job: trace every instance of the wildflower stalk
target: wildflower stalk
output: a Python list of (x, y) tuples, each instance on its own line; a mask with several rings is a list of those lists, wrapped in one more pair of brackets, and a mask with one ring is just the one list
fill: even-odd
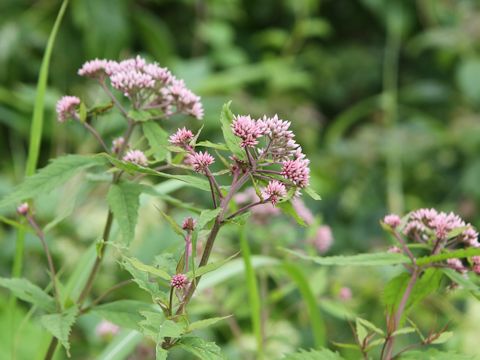
[(57, 284), (56, 277), (56, 272), (52, 257), (47, 243), (45, 239), (44, 233), (35, 220), (32, 215), (27, 213), (26, 216), (27, 221), (34, 230), (41, 243), (43, 248), (46, 255), (52, 283), (54, 291), (54, 296), (56, 303), (58, 311), (61, 311), (60, 296)]

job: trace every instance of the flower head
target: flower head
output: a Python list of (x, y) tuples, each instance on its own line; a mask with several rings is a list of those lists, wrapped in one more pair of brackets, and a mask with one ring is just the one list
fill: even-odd
[[(294, 155), (299, 145), (295, 142), (293, 133), (290, 129), (291, 122), (279, 119), (277, 114), (271, 118), (264, 116), (261, 121), (265, 129), (265, 133), (270, 139), (270, 143), (268, 149), (270, 155), (272, 156), (273, 160), (287, 160)], [(266, 150), (262, 148), (261, 153)]]
[(185, 148), (189, 145), (190, 142), (194, 137), (193, 133), (189, 130), (184, 127), (182, 128), (177, 130), (177, 132), (169, 137), (169, 142), (173, 145)]
[(188, 155), (186, 159), (186, 163), (191, 165), (192, 166), (194, 171), (196, 172), (205, 174), (207, 172), (208, 166), (209, 166), (214, 163), (214, 158), (209, 153), (205, 151), (206, 152), (195, 152), (191, 154)]
[(125, 141), (126, 140), (122, 137), (117, 137), (119, 138), (115, 138), (112, 142), (112, 146), (111, 149), (114, 154), (118, 154), (124, 145)]
[(386, 215), (383, 220), (384, 223), (389, 226), (393, 229), (397, 228), (400, 225), (401, 221), (400, 217), (398, 215), (394, 214), (388, 214), (390, 215)]
[(279, 199), (283, 198), (286, 194), (287, 192), (285, 186), (280, 182), (275, 180), (271, 180), (268, 184), (261, 192), (264, 199), (270, 201), (274, 206), (278, 203)]
[(286, 178), (293, 182), (297, 186), (301, 188), (307, 187), (309, 184), (310, 171), (309, 166), (309, 160), (300, 156), (293, 160), (288, 160), (283, 162), (282, 171), (282, 175)]
[(460, 259), (456, 258), (450, 258), (452, 259), (447, 259), (447, 261), (446, 261), (449, 267), (461, 273), (466, 273), (467, 271), (466, 267), (465, 267)]
[(171, 286), (176, 289), (181, 289), (185, 287), (188, 283), (188, 279), (186, 275), (184, 274), (177, 274), (171, 277)]
[(148, 166), (148, 162), (147, 158), (143, 152), (139, 150), (130, 150), (123, 156), (123, 160), (129, 162), (142, 166)]
[(258, 144), (258, 138), (262, 136), (265, 132), (265, 126), (262, 121), (258, 121), (251, 119), (250, 115), (236, 115), (233, 120), (232, 127), (233, 133), (237, 136), (242, 139), (241, 147), (253, 147)]
[(111, 323), (111, 322), (106, 320), (102, 320), (95, 328), (95, 332), (98, 337), (110, 337), (115, 335), (119, 332), (120, 328), (115, 324)]
[(108, 74), (110, 65), (114, 62), (108, 60), (102, 59), (96, 59), (85, 62), (82, 66), (78, 71), (78, 75), (83, 76), (95, 78), (96, 77), (101, 77)]
[(320, 254), (327, 252), (330, 248), (334, 240), (330, 226), (326, 225), (321, 225), (317, 230), (312, 242)]
[(29, 204), (26, 202), (25, 202), (21, 204), (17, 207), (17, 213), (24, 216), (28, 214), (29, 210)]
[(77, 106), (79, 106), (81, 102), (79, 98), (75, 96), (64, 96), (56, 103), (56, 108), (57, 118), (59, 122), (64, 122), (69, 119), (78, 115), (76, 111)]
[(352, 292), (350, 288), (348, 287), (342, 287), (340, 290), (339, 294), (339, 298), (344, 301), (347, 301), (351, 299), (352, 297)]

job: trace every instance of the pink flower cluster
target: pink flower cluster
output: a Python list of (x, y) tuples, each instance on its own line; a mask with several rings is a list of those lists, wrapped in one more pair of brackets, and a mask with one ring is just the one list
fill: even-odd
[(193, 140), (194, 136), (192, 132), (184, 127), (179, 129), (178, 128), (177, 132), (169, 137), (169, 142), (173, 145), (178, 146), (182, 148), (187, 149), (191, 141)]
[(194, 171), (199, 173), (206, 174), (208, 170), (208, 167), (214, 163), (214, 158), (209, 153), (205, 151), (206, 152), (193, 152), (187, 155), (187, 157), (185, 161), (186, 163), (192, 166)]
[(112, 87), (118, 90), (133, 101), (137, 108), (159, 109), (168, 117), (176, 113), (181, 113), (192, 116), (198, 119), (202, 119), (204, 114), (203, 106), (200, 101), (200, 97), (196, 95), (186, 87), (184, 81), (176, 79), (167, 68), (160, 67), (157, 63), (147, 63), (142, 57), (138, 56), (135, 58), (129, 59), (118, 62), (104, 59), (97, 59), (86, 62), (78, 71), (79, 75), (98, 79), (102, 83), (109, 78)]
[(186, 275), (184, 274), (177, 274), (173, 276), (172, 275), (171, 281), (170, 283), (173, 288), (178, 289), (183, 289), (188, 283), (188, 279)]
[(144, 167), (148, 166), (148, 162), (147, 158), (143, 152), (139, 150), (130, 150), (123, 156), (123, 160), (129, 162), (133, 163), (137, 165), (144, 166)]
[(454, 237), (468, 246), (476, 247), (480, 247), (480, 243), (478, 241), (478, 234), (471, 225), (466, 223), (457, 215), (451, 212), (450, 213), (440, 212), (434, 209), (427, 209), (425, 208), (414, 211), (410, 213), (408, 221), (403, 231), (404, 234), (411, 237), (418, 237), (423, 240), (428, 240), (431, 236), (435, 236), (437, 239), (446, 240), (450, 232), (455, 229), (462, 228), (466, 228), (458, 235)]
[(258, 149), (260, 156), (266, 159), (269, 158), (276, 162), (280, 161), (282, 164), (282, 175), (287, 179), (291, 181), (299, 188), (303, 188), (308, 186), (310, 177), (309, 161), (302, 152), (301, 147), (295, 142), (293, 132), (289, 129), (291, 124), (290, 122), (279, 119), (277, 115), (271, 118), (265, 116), (261, 119), (256, 120), (247, 115), (238, 115), (234, 117), (232, 125), (232, 130), (235, 135), (241, 139), (241, 146), (245, 148), (258, 146), (260, 137), (266, 137), (266, 147)]
[(313, 244), (316, 248), (319, 253), (322, 254), (326, 253), (329, 250), (333, 243), (334, 238), (330, 226), (326, 225), (323, 225), (318, 228), (314, 237), (312, 240)]
[(270, 202), (275, 206), (281, 198), (285, 197), (287, 193), (285, 186), (285, 185), (278, 181), (272, 179), (264, 189), (262, 189), (262, 197)]
[(78, 116), (77, 112), (77, 108), (81, 102), (79, 98), (75, 96), (64, 96), (57, 102), (56, 106), (57, 120), (60, 122), (64, 122), (69, 119)]

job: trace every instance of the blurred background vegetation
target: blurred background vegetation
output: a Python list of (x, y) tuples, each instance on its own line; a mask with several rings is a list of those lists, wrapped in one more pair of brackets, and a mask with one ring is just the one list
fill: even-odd
[[(76, 124), (57, 125), (53, 106), (62, 93), (88, 98), (94, 106), (98, 94), (91, 83), (75, 74), (84, 61), (94, 58), (121, 59), (139, 54), (171, 68), (175, 75), (186, 80), (187, 85), (201, 96), (206, 110), (204, 138), (220, 139), (218, 118), (222, 103), (233, 98), (233, 112), (256, 116), (278, 113), (281, 118), (291, 120), (297, 138), (312, 161), (312, 184), (324, 199), (307, 205), (322, 222), (332, 227), (335, 241), (328, 254), (343, 254), (387, 248), (388, 242), (377, 222), (387, 212), (402, 213), (422, 206), (454, 211), (479, 227), (480, 131), (480, 6), (476, 0), (351, 0), (179, 0), (71, 0), (53, 51), (46, 102), (46, 118), (39, 168), (51, 158), (66, 153), (90, 153), (98, 150), (94, 141)], [(0, 11), (0, 195), (4, 195), (23, 178), (36, 83), (45, 45), (60, 5), (58, 0), (1, 0)], [(392, 274), (385, 270), (373, 277), (370, 269), (315, 269), (309, 283), (321, 305), (329, 341), (351, 342), (353, 338), (345, 317), (354, 312), (381, 325), (383, 317), (378, 300), (382, 285)], [(87, 246), (97, 238), (104, 220), (103, 188), (97, 186), (93, 178), (86, 184), (80, 179), (37, 203), (39, 221), (47, 223), (60, 211), (76, 203), (75, 213), (51, 232), (55, 260), (69, 271)], [(268, 291), (268, 321), (265, 331), (271, 358), (278, 358), (281, 352), (315, 346), (299, 291), (273, 269), (259, 270)], [(206, 307), (200, 300), (192, 311), (199, 314), (234, 313), (240, 328), (240, 336), (233, 336), (226, 324), (206, 334), (225, 348), (229, 358), (253, 358), (254, 344), (241, 276), (201, 296), (213, 299)], [(417, 320), (425, 330), (450, 319), (457, 330), (450, 346), (463, 352), (476, 354), (480, 307), (458, 292), (441, 298), (430, 298)], [(250, 234), (253, 252), (281, 257), (276, 246), (305, 247), (309, 234), (289, 222), (273, 220), (269, 228), (258, 227)], [(145, 199), (134, 248), (138, 257), (148, 260), (177, 241)], [(25, 275), (34, 281), (47, 283), (40, 246), (34, 237), (27, 236)], [(9, 277), (14, 252), (15, 232), (6, 225), (0, 225), (0, 274)], [(84, 330), (73, 333), (74, 341), (87, 341), (91, 346), (73, 349), (74, 358), (94, 357), (107, 345)], [(111, 260), (97, 282), (98, 291), (128, 276)], [(21, 333), (32, 338), (31, 345), (21, 349), (20, 359), (36, 353), (35, 342), (41, 343), (39, 325), (29, 321)], [(109, 140), (119, 133), (119, 122), (105, 118), (95, 124)], [(226, 232), (227, 240), (220, 245), (219, 255), (238, 249), (236, 234)], [(171, 189), (174, 195), (191, 202), (208, 204), (193, 191)], [(342, 302), (337, 298), (341, 286), (352, 288), (353, 299)], [(148, 297), (131, 286), (121, 291), (144, 300)], [(99, 319), (85, 317), (82, 326), (86, 329)], [(183, 119), (166, 125), (171, 131), (184, 124)], [(0, 333), (9, 333), (8, 323), (0, 320)], [(137, 358), (149, 358), (148, 351), (137, 348)], [(8, 339), (1, 337), (0, 348), (8, 348)], [(0, 300), (5, 305), (7, 293)], [(175, 213), (180, 220), (184, 213)]]

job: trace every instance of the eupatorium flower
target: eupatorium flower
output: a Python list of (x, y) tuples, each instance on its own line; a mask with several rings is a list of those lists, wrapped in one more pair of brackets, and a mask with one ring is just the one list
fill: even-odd
[(205, 174), (209, 166), (214, 163), (214, 158), (209, 153), (205, 151), (206, 152), (195, 152), (191, 154), (188, 154), (186, 159), (186, 163), (192, 166), (194, 171), (197, 172)]
[(387, 225), (394, 229), (400, 225), (401, 221), (400, 217), (398, 215), (394, 214), (389, 214), (384, 217), (383, 222)]
[(233, 133), (237, 136), (242, 139), (241, 146), (244, 147), (253, 147), (259, 143), (257, 139), (263, 135), (265, 131), (265, 126), (262, 121), (258, 121), (251, 119), (250, 115), (236, 115), (233, 120), (232, 127)]
[(112, 146), (111, 149), (112, 153), (117, 154), (118, 154), (124, 145), (125, 141), (126, 140), (122, 137), (117, 137), (119, 138), (115, 138), (112, 142)]
[(148, 166), (148, 162), (147, 158), (143, 152), (139, 150), (130, 150), (123, 156), (123, 160), (129, 162), (142, 166)]
[(291, 181), (297, 186), (301, 188), (307, 187), (309, 184), (310, 171), (309, 166), (309, 160), (304, 158), (299, 157), (294, 160), (288, 160), (284, 162), (282, 168), (282, 172), (281, 172), (283, 176)]
[(195, 229), (196, 224), (196, 220), (191, 217), (186, 217), (188, 218), (185, 218), (182, 224), (182, 228), (183, 230), (192, 231)]
[(86, 62), (78, 71), (78, 75), (83, 76), (95, 78), (96, 77), (102, 77), (105, 75), (109, 75), (110, 71), (111, 64), (114, 62), (108, 60), (102, 59), (95, 59)]
[(77, 115), (76, 109), (80, 104), (81, 102), (79, 98), (75, 96), (64, 96), (56, 103), (56, 108), (57, 118), (59, 122), (64, 122), (69, 119)]
[(273, 180), (268, 183), (268, 185), (261, 191), (262, 193), (262, 197), (266, 200), (270, 201), (274, 206), (278, 203), (279, 200), (285, 196), (287, 192), (285, 187), (284, 184), (280, 183), (279, 181)]
[(98, 337), (108, 337), (116, 335), (120, 330), (120, 327), (115, 324), (111, 322), (106, 320), (102, 320), (95, 328), (95, 332)]
[(20, 204), (17, 208), (17, 213), (24, 216), (28, 214), (29, 210), (29, 204), (25, 202), (25, 203)]
[[(299, 146), (295, 141), (293, 132), (289, 129), (291, 124), (289, 121), (285, 121), (278, 118), (278, 114), (273, 117), (268, 119), (265, 115), (261, 121), (264, 125), (265, 131), (265, 135), (269, 136), (270, 142), (268, 147), (268, 151), (273, 160), (288, 160), (293, 154), (294, 156), (296, 150)], [(267, 150), (267, 149), (261, 149), (261, 153)]]
[(184, 288), (188, 283), (188, 279), (186, 275), (184, 274), (177, 274), (171, 277), (171, 285), (173, 288), (180, 289)]
[(313, 244), (316, 248), (319, 253), (322, 254), (328, 251), (330, 248), (334, 240), (330, 226), (326, 225), (321, 225), (317, 230), (315, 236), (312, 240)]
[(177, 132), (169, 137), (169, 142), (173, 145), (185, 148), (189, 145), (190, 142), (194, 137), (193, 133), (189, 130), (184, 127), (179, 129), (178, 128)]

